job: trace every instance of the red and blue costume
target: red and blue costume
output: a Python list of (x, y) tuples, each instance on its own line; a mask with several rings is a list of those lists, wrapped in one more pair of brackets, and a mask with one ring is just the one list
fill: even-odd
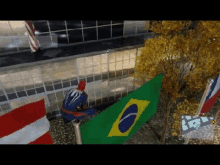
[(75, 119), (80, 119), (86, 117), (84, 116), (94, 115), (95, 113), (94, 109), (84, 110), (86, 111), (76, 112), (78, 111), (77, 108), (83, 109), (81, 108), (86, 108), (87, 101), (88, 95), (84, 92), (85, 86), (86, 85), (84, 81), (81, 81), (79, 84), (77, 89), (72, 90), (68, 93), (63, 101), (63, 105), (61, 110), (61, 114), (62, 118), (64, 118), (65, 123), (69, 121), (71, 121)]

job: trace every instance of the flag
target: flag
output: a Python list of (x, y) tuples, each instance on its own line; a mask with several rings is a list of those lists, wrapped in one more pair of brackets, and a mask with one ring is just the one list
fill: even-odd
[(215, 79), (211, 86), (207, 95), (206, 98), (205, 102), (201, 110), (201, 113), (206, 113), (212, 108), (214, 104), (217, 100), (218, 97), (220, 93), (220, 75), (218, 75)]
[(51, 136), (50, 135), (49, 131), (50, 125), (48, 120), (46, 117), (46, 112), (44, 103), (44, 99), (41, 100), (33, 103), (32, 103), (25, 105), (7, 113), (2, 116), (0, 116), (0, 144), (53, 144), (53, 141)]
[(207, 116), (209, 117), (192, 116), (186, 115), (182, 115), (181, 123), (182, 123), (181, 137), (186, 138), (200, 139), (213, 140), (214, 136), (214, 132), (212, 128), (212, 124), (213, 117)]
[(160, 74), (136, 90), (108, 108), (106, 110), (80, 127), (81, 132), (82, 144), (122, 144), (125, 142), (139, 129), (156, 113), (157, 109), (158, 99), (161, 87), (163, 75)]
[(32, 52), (36, 52), (39, 48), (39, 42), (36, 37), (35, 34), (35, 28), (33, 23), (31, 22), (33, 21), (25, 21), (25, 26), (27, 30), (28, 34), (29, 42), (30, 47)]

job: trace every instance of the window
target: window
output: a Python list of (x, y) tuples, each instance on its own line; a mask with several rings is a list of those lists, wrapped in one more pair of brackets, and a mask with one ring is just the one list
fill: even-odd
[(67, 25), (67, 29), (73, 29), (82, 28), (81, 23), (81, 21), (79, 20), (75, 21), (66, 21)]
[(111, 23), (110, 19), (109, 21), (98, 21), (98, 26), (103, 25), (110, 25)]
[(35, 30), (39, 32), (40, 33), (45, 32), (49, 32), (48, 24), (47, 21), (43, 21), (39, 22), (33, 22), (35, 27)]
[(83, 41), (82, 34), (82, 30), (81, 29), (79, 30), (72, 30), (68, 31), (69, 38), (69, 42), (71, 43), (78, 42), (82, 42)]
[(91, 27), (96, 26), (96, 21), (82, 21), (83, 23), (83, 28), (87, 27)]
[(93, 40), (97, 40), (97, 37), (96, 28), (91, 28), (87, 29), (83, 29), (84, 39), (84, 41)]
[(124, 23), (124, 21), (122, 20), (117, 20), (119, 21), (112, 20), (112, 24)]
[(112, 38), (111, 37), (111, 27), (110, 26), (106, 26), (104, 27), (98, 27), (98, 39)]
[(112, 26), (112, 37), (116, 37), (123, 36), (123, 25), (116, 25)]
[(50, 29), (51, 31), (64, 30), (66, 29), (65, 25), (65, 21), (49, 21)]

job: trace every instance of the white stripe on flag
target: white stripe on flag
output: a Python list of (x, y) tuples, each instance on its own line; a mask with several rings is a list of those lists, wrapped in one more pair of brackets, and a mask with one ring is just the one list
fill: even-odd
[(137, 113), (131, 113), (129, 114), (121, 120), (120, 119), (119, 124), (124, 120), (130, 116), (133, 115), (137, 115)]
[(32, 47), (30, 39), (29, 40), (29, 44), (32, 52), (35, 52), (34, 48)]
[[(27, 22), (25, 20), (25, 23), (27, 31), (29, 31), (28, 34), (29, 40), (29, 44), (32, 52), (36, 52), (35, 48), (36, 49), (38, 49), (40, 45), (39, 42), (36, 37), (34, 33), (31, 29)], [(34, 25), (32, 22), (31, 24), (33, 28), (33, 30), (34, 28), (35, 30)], [(32, 44), (30, 44), (31, 41)], [(29, 33), (30, 31), (30, 35)]]
[[(33, 33), (29, 26), (27, 22), (25, 20), (25, 24), (28, 29), (29, 30), (32, 35)], [(28, 32), (28, 34), (29, 34), (29, 33)]]
[(212, 93), (209, 98), (213, 97), (220, 88), (220, 76), (218, 76), (218, 79), (215, 87), (213, 91), (212, 92)]
[(38, 120), (37, 120), (29, 125), (28, 125), (21, 129), (9, 135), (2, 138), (0, 138), (0, 144), (28, 144), (37, 139), (49, 131), (50, 125), (50, 124), (46, 116), (45, 116)]

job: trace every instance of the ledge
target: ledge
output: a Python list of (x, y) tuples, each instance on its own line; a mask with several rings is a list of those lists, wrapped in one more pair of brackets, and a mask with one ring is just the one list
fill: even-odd
[(74, 56), (75, 55), (85, 54), (88, 53), (104, 51), (108, 49), (115, 49), (124, 47), (128, 46), (132, 46), (144, 44), (145, 39), (153, 37), (152, 36), (149, 32), (148, 34), (144, 34), (136, 36), (131, 36), (120, 38), (112, 38), (107, 40), (101, 41), (96, 41), (88, 43), (83, 43), (65, 46), (54, 48), (43, 49), (36, 55), (33, 53), (25, 51), (23, 52), (19, 52), (2, 55), (0, 57), (0, 69), (4, 67), (20, 65), (21, 64), (28, 64), (36, 62), (49, 60), (58, 58)]

